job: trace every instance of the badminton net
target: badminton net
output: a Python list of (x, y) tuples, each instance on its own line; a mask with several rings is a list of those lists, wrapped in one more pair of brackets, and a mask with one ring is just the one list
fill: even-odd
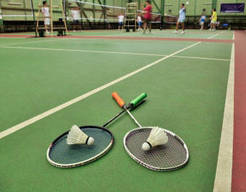
[(69, 0), (68, 3), (68, 8), (67, 19), (68, 21), (93, 22), (99, 23), (102, 22), (109, 22), (107, 23), (114, 22), (118, 22), (118, 16), (122, 14), (123, 15), (125, 15), (126, 8), (124, 7), (115, 6), (99, 4), (77, 0)]

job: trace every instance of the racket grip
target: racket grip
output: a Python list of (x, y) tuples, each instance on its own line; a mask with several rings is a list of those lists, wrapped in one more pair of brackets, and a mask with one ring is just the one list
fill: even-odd
[(136, 107), (136, 105), (137, 105), (144, 100), (147, 96), (147, 94), (145, 93), (143, 93), (141, 94), (130, 102), (130, 105), (131, 103), (132, 107)]
[(113, 98), (122, 109), (125, 105), (125, 102), (123, 100), (118, 94), (117, 92), (113, 92), (112, 95)]

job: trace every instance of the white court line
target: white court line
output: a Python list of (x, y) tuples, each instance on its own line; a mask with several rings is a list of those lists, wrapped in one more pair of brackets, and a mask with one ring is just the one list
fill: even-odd
[(47, 40), (42, 40), (30, 41), (26, 42), (25, 40), (25, 42), (13, 43), (2, 45), (0, 45), (0, 48), (5, 48), (7, 46), (11, 46), (23, 44), (35, 43), (46, 42), (55, 41), (58, 39), (51, 39)]
[(213, 192), (230, 192), (231, 190), (232, 167), (233, 155), (233, 139), (234, 117), (234, 69), (235, 61), (234, 54), (235, 46), (233, 42), (232, 46), (230, 67), (228, 80), (226, 98), (224, 112), (223, 123), (222, 127), (220, 144), (218, 157), (216, 173)]
[(207, 38), (208, 39), (212, 39), (217, 36), (225, 32), (222, 32), (224, 31), (220, 32), (219, 32)]
[(0, 139), (5, 137), (15, 132), (44, 118), (54, 113), (63, 109), (88, 97), (113, 85), (130, 77), (159, 63), (175, 55), (180, 53), (197, 45), (201, 43), (202, 42), (197, 42), (177, 51), (173, 53), (155, 61), (141, 68), (123, 76), (106, 84), (99, 87), (88, 92), (65, 103), (51, 109), (34, 117), (23, 122), (5, 130), (1, 132), (0, 133)]
[(53, 51), (57, 51), (72, 52), (76, 52), (91, 53), (95, 53), (112, 54), (116, 54), (131, 55), (148, 56), (160, 56), (162, 57), (167, 55), (157, 54), (141, 53), (125, 52), (108, 51), (103, 51), (87, 50), (83, 50), (69, 49), (65, 49), (49, 48), (45, 48), (29, 47), (12, 47), (6, 46), (1, 48), (16, 49), (21, 49), (34, 50), (38, 50)]
[[(8, 46), (4, 47), (0, 47), (0, 48), (11, 49), (16, 49), (37, 50), (54, 51), (74, 52), (90, 53), (94, 53), (111, 54), (117, 54), (128, 55), (145, 56), (158, 56), (163, 57), (168, 55), (156, 54), (152, 53), (148, 53), (126, 52), (106, 51), (101, 51), (89, 50), (85, 50), (67, 49), (62, 49), (52, 48), (48, 48), (26, 47), (11, 47)], [(202, 57), (184, 56), (171, 56), (174, 57), (178, 58), (195, 59), (207, 60), (224, 61), (230, 61), (230, 59), (216, 58)]]
[(197, 45), (201, 44), (201, 41), (190, 45), (173, 53), (155, 61), (141, 68), (123, 76), (106, 84), (99, 87), (88, 92), (65, 103), (51, 109), (34, 117), (16, 125), (1, 132), (0, 133), (0, 139), (1, 139), (15, 132), (44, 118), (50, 115), (67, 107), (73, 104), (83, 100), (88, 97), (97, 93), (109, 87), (126, 79), (157, 64), (171, 57), (180, 53)]
[(174, 56), (172, 57), (179, 58), (194, 59), (202, 60), (206, 60), (221, 61), (230, 61), (230, 59), (216, 58), (203, 57), (199, 57), (187, 56)]

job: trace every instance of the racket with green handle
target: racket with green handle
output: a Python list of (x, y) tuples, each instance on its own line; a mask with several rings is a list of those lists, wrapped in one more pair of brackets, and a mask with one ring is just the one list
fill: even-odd
[[(141, 165), (149, 169), (156, 171), (166, 171), (175, 170), (179, 168), (183, 167), (188, 163), (189, 157), (189, 153), (188, 148), (184, 141), (183, 141), (181, 137), (170, 131), (159, 127), (153, 126), (142, 126), (129, 111), (126, 107), (125, 103), (121, 97), (114, 92), (113, 97), (117, 103), (120, 107), (125, 109), (130, 116), (134, 121), (138, 127), (129, 131), (124, 137), (123, 141), (125, 150), (131, 158)], [(149, 144), (149, 150), (143, 149), (143, 144), (145, 143)], [(165, 135), (168, 139), (164, 142), (161, 141), (161, 135)], [(141, 95), (143, 96), (138, 98), (145, 98), (144, 94)], [(156, 145), (157, 140), (160, 145)], [(156, 129), (159, 132), (156, 135)], [(153, 147), (155, 143), (156, 147)]]

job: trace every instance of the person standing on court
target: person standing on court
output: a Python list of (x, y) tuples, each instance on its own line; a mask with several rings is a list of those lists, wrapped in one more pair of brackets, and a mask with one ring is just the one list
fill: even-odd
[(119, 30), (123, 29), (124, 17), (125, 16), (121, 13), (118, 17), (118, 28)]
[(76, 26), (80, 25), (79, 24), (80, 19), (81, 21), (80, 8), (78, 7), (73, 7), (75, 8), (71, 8), (71, 12), (73, 27), (73, 29), (76, 29)]
[(142, 19), (140, 15), (140, 13), (137, 17), (138, 29), (138, 31), (142, 31)]
[(145, 8), (143, 10), (143, 20), (144, 24), (143, 26), (144, 30), (143, 33), (145, 34), (148, 27), (150, 33), (151, 31), (151, 26), (152, 12), (152, 8), (150, 0), (146, 0), (145, 4)]
[(185, 28), (184, 24), (186, 15), (186, 9), (184, 3), (181, 4), (181, 9), (179, 11), (179, 16), (178, 20), (176, 24), (176, 28), (175, 33), (177, 33), (178, 32), (179, 24), (181, 24), (182, 28), (181, 34), (182, 33), (183, 35), (184, 31), (184, 26)]
[(201, 26), (200, 30), (203, 30), (204, 28), (204, 24), (206, 20), (206, 15), (205, 11), (207, 10), (203, 9), (203, 11), (199, 20), (200, 26)]
[(47, 1), (43, 1), (43, 6), (41, 10), (42, 13), (44, 18), (44, 26), (47, 33), (48, 33), (48, 29), (50, 25), (50, 15), (49, 8), (47, 4)]
[(215, 31), (216, 30), (217, 20), (217, 13), (215, 8), (213, 8), (212, 12), (211, 21), (211, 22), (210, 26), (211, 24), (210, 29), (211, 30)]

